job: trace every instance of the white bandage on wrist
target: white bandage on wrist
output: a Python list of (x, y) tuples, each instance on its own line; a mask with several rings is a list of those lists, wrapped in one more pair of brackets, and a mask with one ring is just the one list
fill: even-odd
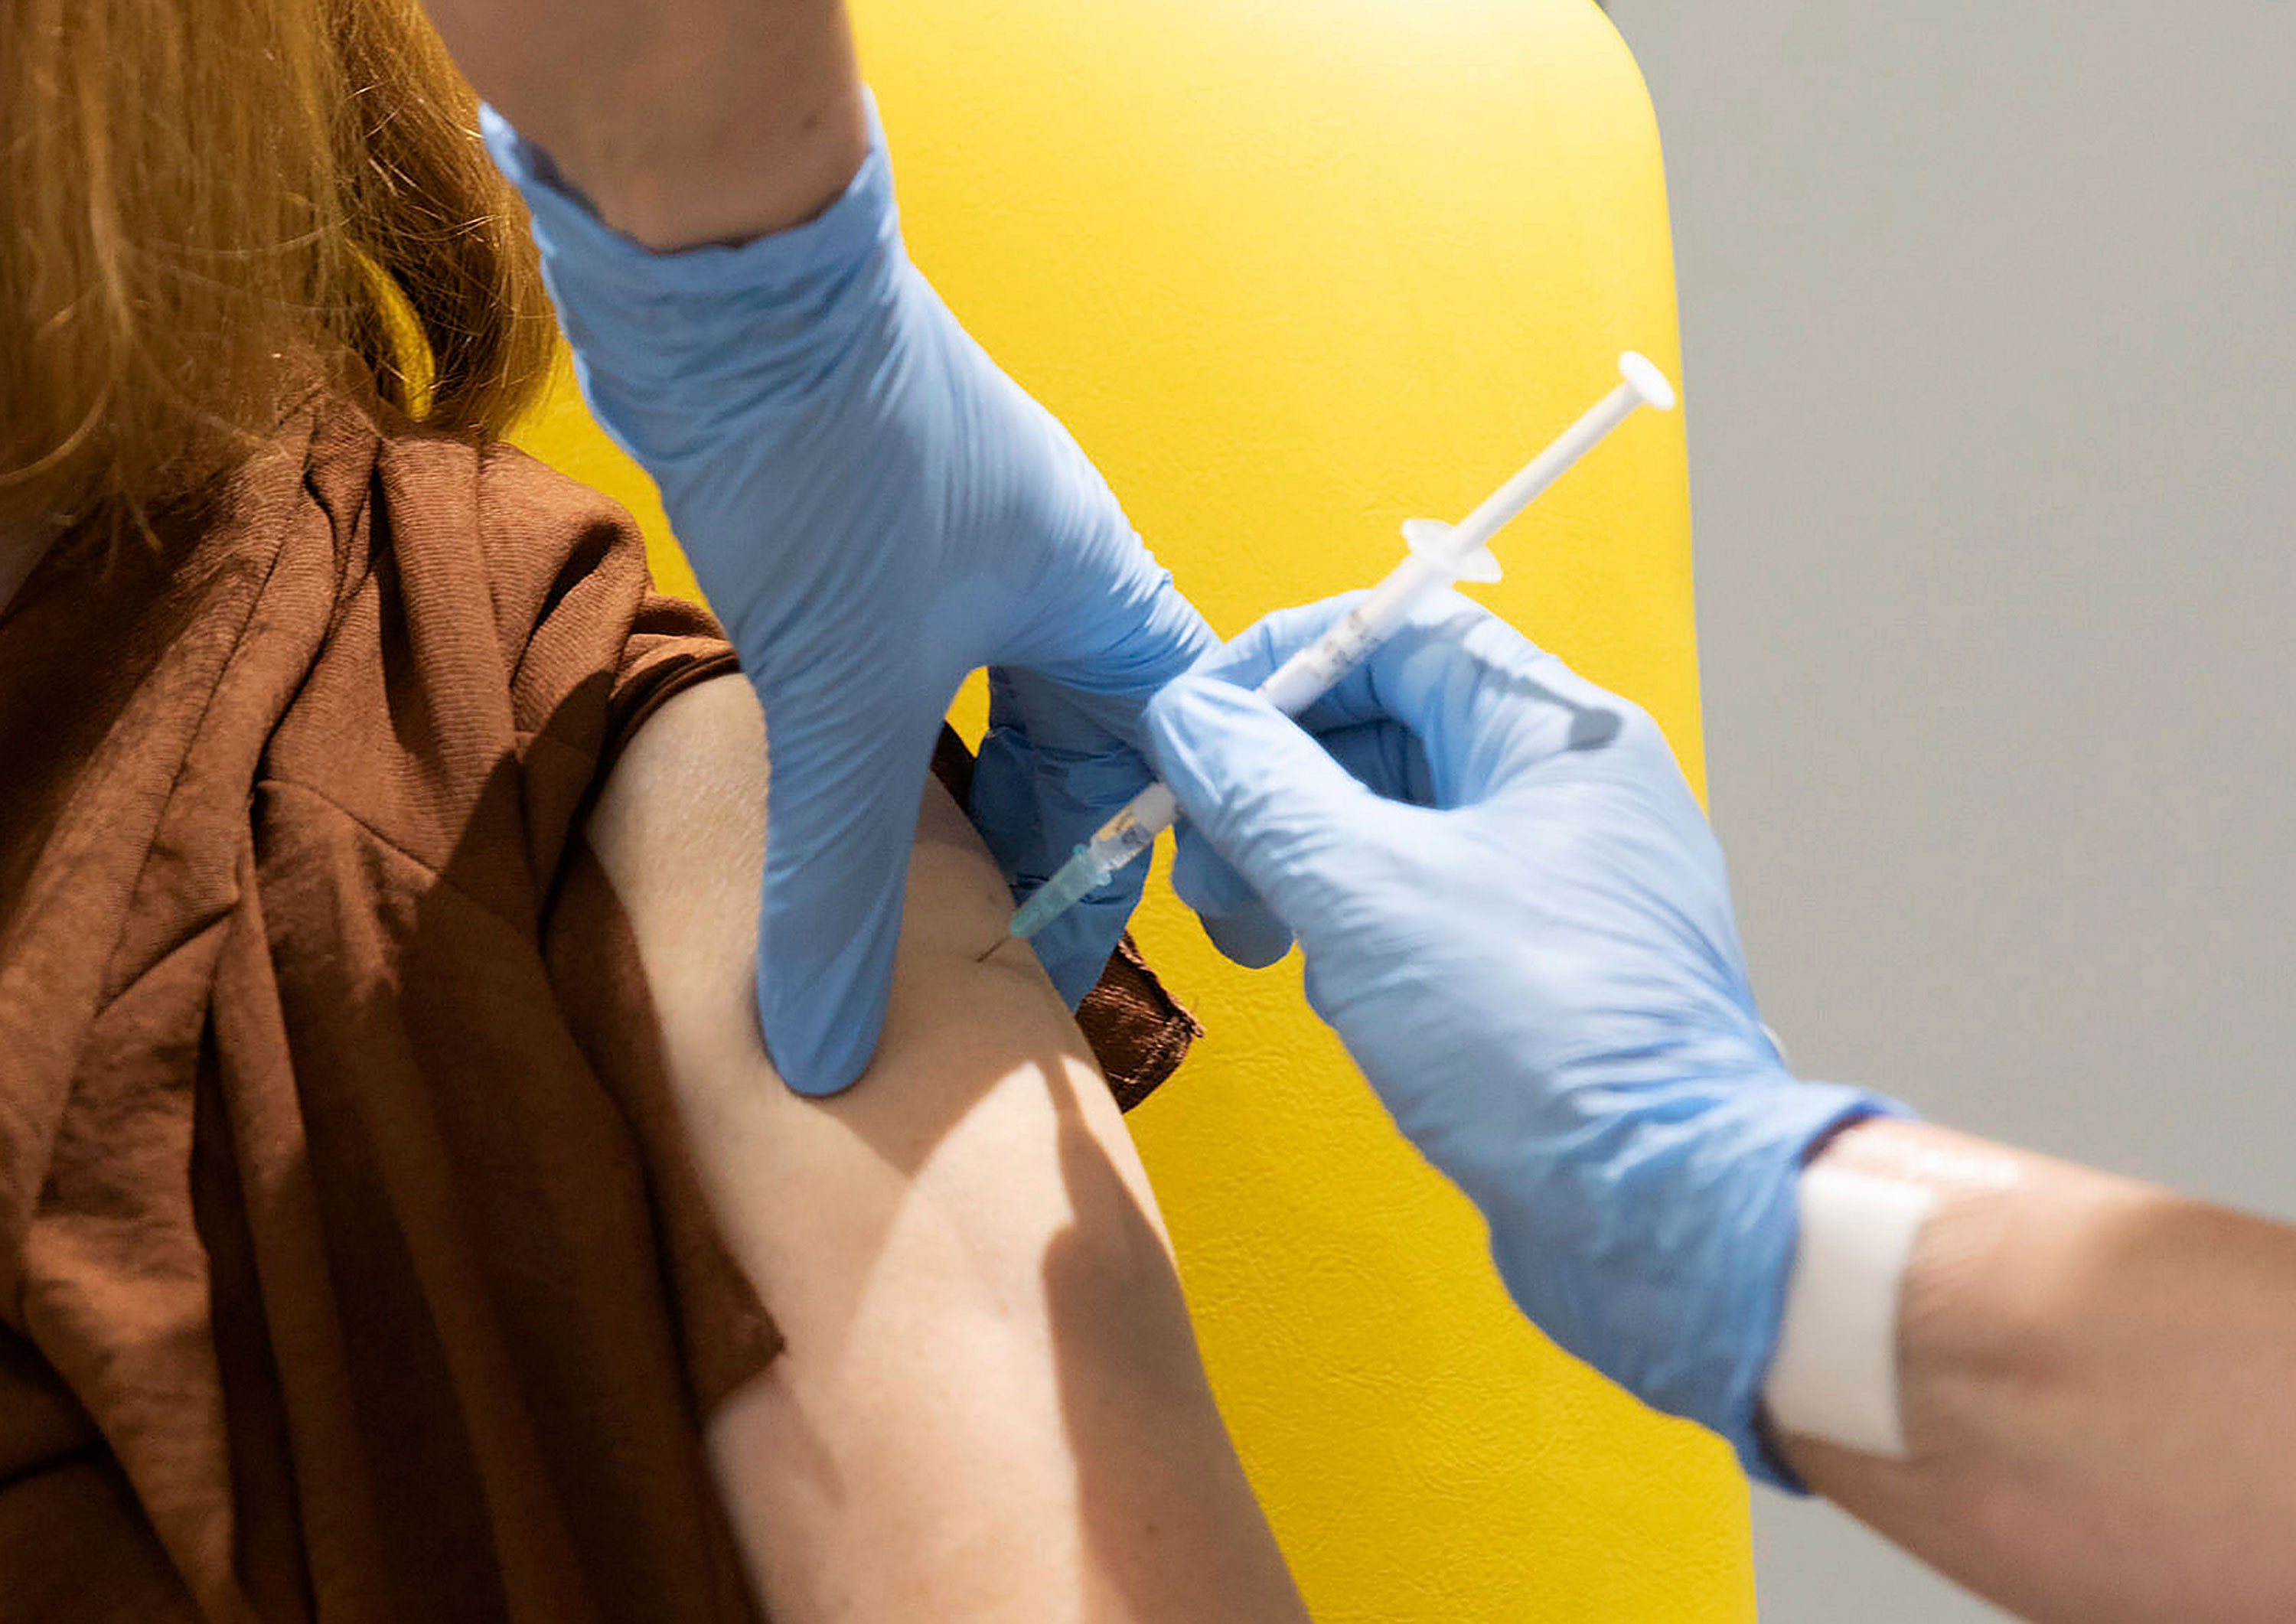
[(1813, 1166), (1799, 1176), (1800, 1236), (1775, 1353), (1763, 1390), (1771, 1422), (1782, 1432), (1819, 1438), (1870, 1454), (1901, 1459), (1906, 1451), (1900, 1415), (1897, 1364), (1899, 1289), (1916, 1237), (1936, 1199), (1929, 1188), (1864, 1171)]

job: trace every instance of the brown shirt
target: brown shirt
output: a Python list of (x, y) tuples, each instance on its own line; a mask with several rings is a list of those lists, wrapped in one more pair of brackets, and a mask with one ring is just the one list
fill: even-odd
[[(771, 1317), (718, 1246), (673, 1122), (641, 976), (578, 830), (617, 747), (671, 693), (733, 667), (706, 614), (651, 592), (640, 543), (621, 511), (519, 455), (383, 423), (378, 408), (315, 398), (206, 504), (106, 563), (86, 537), (60, 542), (0, 619), (0, 1620), (734, 1620), (751, 1614), (701, 1454), (699, 1417), (778, 1349)], [(1119, 956), (1086, 1024), (1128, 1099), (1168, 1073), (1193, 1029), (1130, 956)]]

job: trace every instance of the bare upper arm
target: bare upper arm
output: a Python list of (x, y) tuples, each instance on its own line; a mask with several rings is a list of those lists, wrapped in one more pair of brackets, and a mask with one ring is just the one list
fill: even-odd
[(709, 1452), (754, 1576), (774, 1619), (1278, 1618), (1304, 1616), (1211, 1402), (1146, 1178), (1082, 1038), (1026, 947), (1015, 943), (977, 963), (1010, 909), (1004, 885), (960, 812), (936, 785), (922, 808), (887, 1028), (873, 1068), (852, 1091), (825, 1101), (795, 1096), (775, 1078), (757, 1032), (750, 972), (764, 827), (763, 722), (745, 682), (704, 684), (667, 704), (627, 746), (591, 819), (588, 836), (629, 918), (663, 1030), (668, 1069), (713, 1212), (787, 1338), (786, 1352), (710, 1419)]

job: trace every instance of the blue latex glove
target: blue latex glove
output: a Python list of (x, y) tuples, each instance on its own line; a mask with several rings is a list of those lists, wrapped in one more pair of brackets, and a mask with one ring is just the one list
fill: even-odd
[[(557, 184), (550, 161), (489, 110), (483, 119), (490, 151), (525, 195), (584, 391), (599, 422), (655, 477), (677, 537), (765, 705), (770, 763), (767, 857), (759, 917), (758, 997), (765, 1040), (783, 1078), (808, 1095), (843, 1088), (865, 1067), (882, 1026), (917, 806), (940, 718), (966, 672), (993, 666), (992, 730), (980, 758), (972, 809), (1010, 882), (1029, 890), (1148, 780), (1137, 728), (1144, 699), (1216, 643), (1128, 523), (1100, 476), (1062, 427), (988, 359), (907, 258), (898, 228), (890, 167), (873, 108), (870, 152), (842, 195), (814, 220), (742, 245), (657, 254), (612, 231)], [(1138, 897), (1145, 865), (1132, 865), (1036, 940), (1038, 953), (1071, 1007), (1095, 981)]]
[(1658, 727), (1641, 709), (1587, 683), (1476, 605), (1450, 595), (1424, 610), (1295, 725), (1247, 690), (1347, 610), (1349, 597), (1273, 615), (1151, 704), (1149, 752), (1186, 816), (1175, 879), (1186, 900), (1233, 913), (1254, 890), (1300, 936), (1310, 1004), (1334, 1027), (1402, 1129), (1484, 1212), (1498, 1266), (1516, 1301), (1550, 1336), (1663, 1411), (1696, 1419), (1728, 1438), (1751, 1472), (1782, 1481), (1755, 1439), (1756, 1400), (1775, 1346), (1796, 1236), (1795, 1176), (1814, 1145), (1842, 1123), (1898, 1108), (1865, 1091), (1792, 1079), (1758, 1019), (1741, 956), (1719, 849)]

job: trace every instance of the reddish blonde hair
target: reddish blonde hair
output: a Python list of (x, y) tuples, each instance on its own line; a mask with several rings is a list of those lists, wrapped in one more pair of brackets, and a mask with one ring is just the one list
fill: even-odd
[(477, 141), (473, 97), (414, 0), (0, 0), (0, 517), (55, 524), (107, 511), (128, 515), (195, 490), (235, 461), (309, 381), (311, 362), (363, 366), (385, 400), (428, 425), (483, 436), (504, 431), (545, 379), (555, 339), (521, 208)]

